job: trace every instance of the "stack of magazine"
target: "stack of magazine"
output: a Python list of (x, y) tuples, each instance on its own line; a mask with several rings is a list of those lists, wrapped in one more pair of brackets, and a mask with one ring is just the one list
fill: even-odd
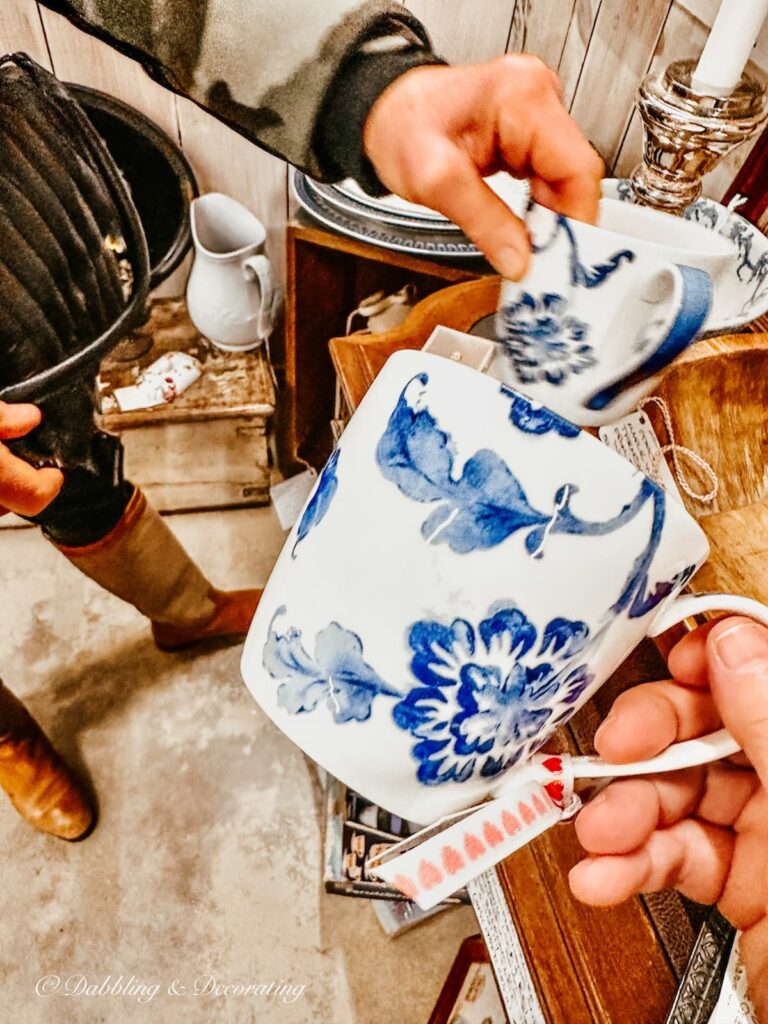
[(379, 879), (368, 867), (368, 861), (391, 845), (416, 833), (422, 827), (407, 821), (375, 805), (328, 774), (326, 778), (326, 818), (324, 884), (327, 892), (391, 902), (375, 908), (385, 932), (394, 934), (447, 906), (470, 902), (465, 889), (449, 898), (432, 911), (423, 912), (387, 883)]

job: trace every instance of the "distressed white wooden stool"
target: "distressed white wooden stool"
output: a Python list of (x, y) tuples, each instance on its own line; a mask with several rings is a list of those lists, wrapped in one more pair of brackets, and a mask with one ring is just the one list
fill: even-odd
[[(143, 488), (160, 511), (194, 510), (268, 503), (270, 478), (267, 428), (275, 407), (275, 390), (266, 353), (261, 348), (245, 353), (228, 353), (215, 348), (202, 338), (189, 320), (183, 299), (160, 299), (153, 302), (149, 321), (137, 333), (151, 339), (151, 348), (134, 362), (119, 362), (113, 358), (103, 363), (100, 379), (102, 429), (121, 436), (125, 450), (125, 477)], [(204, 364), (201, 378), (169, 404), (143, 410), (120, 412), (112, 390), (134, 384), (143, 369), (171, 350), (192, 354)]]

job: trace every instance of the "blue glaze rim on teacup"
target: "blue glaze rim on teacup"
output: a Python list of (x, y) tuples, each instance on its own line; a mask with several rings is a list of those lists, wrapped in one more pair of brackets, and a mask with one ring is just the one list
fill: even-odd
[(640, 367), (598, 392), (584, 403), (586, 408), (596, 411), (604, 410), (626, 390), (646, 380), (664, 368), (686, 349), (698, 336), (709, 314), (713, 297), (713, 286), (710, 276), (703, 270), (683, 265), (676, 265), (680, 273), (683, 293), (679, 310), (667, 334), (648, 359)]

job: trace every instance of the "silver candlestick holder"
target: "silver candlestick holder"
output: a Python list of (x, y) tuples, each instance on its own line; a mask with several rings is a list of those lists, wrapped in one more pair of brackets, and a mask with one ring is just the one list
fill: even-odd
[(643, 162), (631, 175), (631, 184), (636, 201), (677, 216), (701, 195), (701, 179), (725, 156), (752, 136), (768, 116), (765, 87), (754, 78), (744, 75), (735, 90), (727, 96), (708, 95), (695, 88), (693, 77), (696, 61), (680, 60), (670, 64), (663, 73), (649, 73), (640, 86), (636, 102), (644, 124)]

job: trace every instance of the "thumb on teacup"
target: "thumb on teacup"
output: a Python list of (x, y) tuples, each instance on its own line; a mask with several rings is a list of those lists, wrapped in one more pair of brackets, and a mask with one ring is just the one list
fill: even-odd
[(724, 725), (741, 746), (758, 775), (764, 788), (768, 789), (768, 628), (749, 619), (741, 617), (730, 617), (717, 624), (708, 635), (707, 641), (710, 687)]

